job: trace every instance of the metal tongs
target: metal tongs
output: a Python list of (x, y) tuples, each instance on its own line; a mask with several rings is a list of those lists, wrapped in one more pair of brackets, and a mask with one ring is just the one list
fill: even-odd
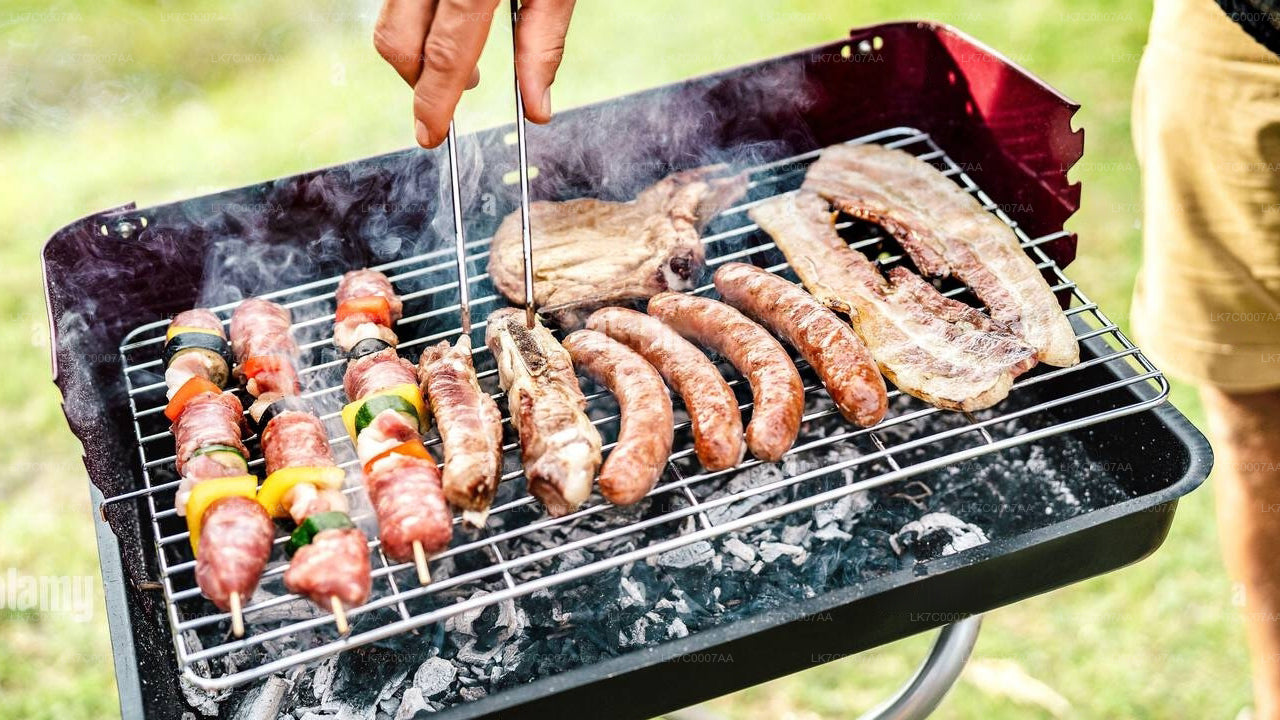
[[(522, 232), (526, 324), (529, 329), (534, 328), (536, 313), (533, 286), (533, 262), (531, 233), (529, 217), (529, 178), (525, 126), (525, 109), (519, 86), (516, 37), (516, 26), (519, 14), (519, 0), (510, 0), (513, 56), (513, 71), (516, 111), (516, 125), (519, 171), (521, 228)], [(472, 328), (470, 315), (469, 278), (466, 266), (466, 253), (461, 201), (457, 151), (454, 124), (451, 119), (447, 137), (447, 149), (450, 165), (450, 175), (455, 235), (455, 243), (461, 326), (462, 334), (469, 336)]]

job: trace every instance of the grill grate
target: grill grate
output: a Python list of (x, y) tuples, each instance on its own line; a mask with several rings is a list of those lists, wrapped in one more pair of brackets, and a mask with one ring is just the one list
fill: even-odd
[[(144, 487), (109, 500), (145, 497), (156, 542), (155, 551), (178, 662), (185, 678), (206, 689), (225, 688), (542, 589), (551, 588), (832, 500), (1016, 445), (1154, 407), (1166, 399), (1169, 387), (1159, 371), (1039, 247), (1065, 236), (1064, 232), (1030, 239), (926, 133), (899, 127), (849, 141), (898, 147), (934, 164), (1009, 225), (1057, 291), (1071, 294), (1069, 314), (1080, 340), (1100, 349), (1073, 368), (1039, 367), (1018, 379), (1008, 399), (993, 409), (972, 414), (944, 412), (891, 390), (889, 415), (869, 430), (832, 421), (839, 416), (812, 372), (797, 358), (806, 385), (805, 427), (777, 474), (758, 473), (724, 491), (706, 490), (761, 464), (751, 459), (729, 471), (706, 473), (697, 465), (678, 397), (676, 448), (659, 483), (644, 503), (629, 509), (614, 508), (596, 494), (577, 513), (549, 519), (523, 490), (514, 435), (506, 418), (505, 471), (486, 530), (464, 530), (456, 517), (454, 545), (431, 560), (434, 583), (418, 587), (412, 563), (392, 564), (381, 554), (365, 490), (357, 477), (346, 483), (354, 518), (371, 536), (374, 584), (369, 603), (348, 611), (353, 633), (339, 638), (329, 616), (283, 589), (284, 552), (277, 547), (258, 592), (244, 608), (247, 634), (238, 640), (229, 636), (230, 619), (200, 596), (184, 523), (172, 508), (178, 480), (173, 469), (174, 445), (163, 410), (165, 394), (159, 353), (167, 321), (149, 323), (130, 332), (120, 349), (135, 426)], [(305, 361), (302, 380), (328, 426), (336, 457), (345, 469), (359, 469), (354, 450), (338, 418), (344, 362), (329, 343), (337, 276), (262, 295), (290, 307)], [(406, 306), (397, 330), (405, 356), (414, 360), (424, 346), (459, 335), (458, 283), (452, 246), (377, 266), (392, 279)], [(795, 190), (816, 151), (752, 168), (748, 199), (717, 217), (705, 237), (710, 270), (729, 260), (753, 262), (795, 280), (773, 243), (748, 220), (746, 210), (772, 196)], [(484, 315), (504, 304), (480, 266), (487, 260), (489, 239), (467, 243), (476, 366), (483, 387), (497, 393), (496, 369), (483, 343)], [(909, 262), (893, 240), (862, 222), (842, 222), (837, 227), (850, 244), (888, 266)], [(588, 384), (589, 413), (610, 447), (616, 435), (617, 406), (607, 392)], [(1079, 391), (1055, 387), (1055, 379), (1101, 365), (1114, 365), (1117, 379)], [(566, 570), (546, 571), (546, 560), (579, 549), (596, 551), (598, 559)], [(784, 501), (738, 516), (721, 510), (748, 498), (780, 498)], [(749, 386), (730, 366), (722, 365), (744, 408), (750, 408)], [(942, 285), (946, 295), (972, 300), (963, 285)], [(562, 533), (560, 543), (531, 542), (530, 534)], [(235, 304), (213, 308), (226, 321)], [(440, 444), (434, 429), (425, 437), (428, 447)], [(261, 471), (259, 456), (250, 462), (251, 471)], [(693, 292), (714, 294), (709, 283)], [(256, 438), (246, 443), (257, 456)], [(590, 516), (590, 531), (579, 525)]]

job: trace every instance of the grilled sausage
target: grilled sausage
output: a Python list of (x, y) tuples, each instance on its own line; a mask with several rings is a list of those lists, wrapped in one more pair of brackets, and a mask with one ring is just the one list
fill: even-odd
[(502, 416), (493, 398), (480, 387), (472, 361), (470, 337), (462, 334), (454, 347), (445, 341), (425, 350), (420, 358), (418, 370), (422, 393), (429, 403), (440, 433), (444, 455), (443, 484), (445, 495), (449, 502), (465, 511), (464, 519), (472, 513), (486, 514), (499, 484), (502, 467)]
[(762, 268), (742, 263), (727, 263), (715, 272), (715, 286), (725, 301), (780, 336), (798, 350), (819, 376), (842, 415), (848, 420), (864, 427), (876, 425), (888, 409), (885, 383), (868, 350), (850, 326), (803, 289)]
[(360, 400), (372, 393), (399, 385), (408, 384), (417, 385), (417, 378), (413, 364), (399, 357), (394, 348), (387, 348), (378, 352), (363, 356), (349, 363), (343, 379), (344, 388), (349, 399), (353, 402)]
[(323, 530), (316, 534), (311, 543), (304, 546), (297, 551), (284, 575), (284, 583), (290, 591), (307, 597), (321, 607), (329, 607), (332, 598), (336, 597), (348, 607), (361, 605), (368, 597), (371, 585), (369, 552), (365, 535), (357, 528)]
[(616, 307), (597, 310), (587, 319), (587, 328), (607, 335), (631, 348), (656, 368), (665, 380), (681, 397), (689, 413), (696, 454), (703, 467), (709, 471), (723, 470), (737, 465), (744, 457), (743, 429), (740, 411), (735, 396), (715, 366), (701, 351), (659, 320), (633, 310)]
[(440, 472), (433, 461), (399, 454), (392, 454), (372, 464), (366, 479), (366, 486), (378, 520), (382, 548), (385, 555), (398, 562), (414, 559), (413, 541), (420, 541), (427, 555), (439, 552), (448, 546), (452, 532), (452, 517), (441, 486)]
[(197, 582), (203, 593), (219, 608), (225, 611), (230, 609), (230, 594), (236, 591), (245, 602), (249, 599), (258, 585), (260, 576), (269, 558), (274, 534), (274, 526), (262, 506), (252, 499), (236, 496), (218, 499), (206, 509), (203, 515), (195, 574)]
[(620, 427), (616, 444), (604, 461), (598, 477), (599, 488), (607, 500), (619, 505), (628, 505), (639, 501), (652, 489), (661, 475), (671, 451), (673, 440), (673, 410), (668, 390), (657, 370), (633, 350), (601, 333), (590, 330), (579, 330), (569, 335), (563, 343), (572, 358), (575, 368), (583, 371), (615, 395), (620, 407)]
[(755, 457), (766, 462), (777, 462), (793, 444), (798, 434), (804, 403), (804, 388), (799, 375), (784, 348), (768, 331), (728, 305), (702, 297), (666, 292), (650, 299), (648, 313), (672, 326), (679, 333), (722, 354), (749, 380), (752, 389), (754, 408), (746, 432), (747, 445)]
[(322, 422), (312, 413), (294, 410), (287, 410), (275, 416), (263, 430), (261, 438), (262, 453), (265, 461), (267, 475), (286, 467), (331, 467), (336, 465), (329, 443), (327, 431)]
[[(365, 269), (347, 272), (340, 281), (335, 294), (338, 305), (338, 317), (334, 329), (334, 342), (341, 349), (350, 352), (362, 341), (372, 339), (380, 340), (393, 347), (398, 344), (398, 338), (390, 327), (402, 317), (403, 310), (402, 301), (396, 294), (388, 278), (379, 271)], [(373, 311), (342, 307), (347, 301), (375, 297), (387, 300), (388, 311), (386, 315)]]

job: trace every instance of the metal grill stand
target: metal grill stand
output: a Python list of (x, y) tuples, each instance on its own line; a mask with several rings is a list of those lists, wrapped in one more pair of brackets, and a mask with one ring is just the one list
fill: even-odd
[[(700, 471), (688, 442), (674, 450), (666, 472), (649, 497), (670, 502), (670, 508), (630, 521), (596, 495), (579, 511), (560, 518), (545, 517), (525, 493), (501, 493), (490, 515), (503, 520), (486, 534), (463, 539), (431, 561), (435, 582), (423, 588), (412, 582), (413, 563), (389, 564), (377, 551), (370, 602), (349, 612), (354, 631), (347, 637), (333, 637), (327, 619), (287, 614), (295, 597), (283, 591), (245, 604), (246, 637), (227, 640), (228, 614), (214, 611), (196, 587), (186, 531), (172, 510), (174, 446), (162, 412), (165, 402), (159, 357), (165, 322), (148, 323), (127, 334), (120, 348), (145, 487), (106, 500), (145, 496), (173, 643), (182, 674), (195, 685), (211, 689), (228, 687), (540, 590), (550, 589), (672, 550), (989, 453), (1155, 407), (1165, 401), (1169, 386), (1156, 368), (1040, 248), (1065, 233), (1029, 238), (926, 133), (897, 127), (853, 140), (902, 148), (934, 164), (1010, 226), (1056, 291), (1070, 296), (1069, 314), (1081, 341), (1103, 342), (1108, 350), (1071, 368), (1039, 368), (1018, 380), (1008, 400), (989, 411), (973, 414), (947, 413), (901, 397), (881, 425), (866, 429), (843, 425), (828, 434), (805, 434), (782, 462), (783, 476), (729, 493), (707, 492), (711, 483), (760, 465), (754, 459), (719, 474)], [(503, 305), (485, 274), (456, 277), (452, 247), (380, 265), (397, 285), (407, 310), (397, 329), (405, 353), (459, 334), (459, 305), (448, 294), (467, 286), (472, 309), (486, 313)], [(295, 312), (295, 333), (322, 330), (316, 340), (299, 344), (314, 355), (303, 374), (310, 396), (325, 413), (335, 453), (344, 468), (359, 468), (353, 449), (338, 420), (341, 360), (326, 357), (336, 276), (265, 295)], [(771, 242), (747, 219), (745, 210), (773, 195), (794, 191), (817, 151), (752, 168), (749, 199), (720, 215), (705, 239), (711, 269), (729, 260), (751, 261), (783, 274), (790, 272)], [(722, 522), (712, 522), (710, 512), (746, 499), (806, 488), (843, 472), (848, 479), (843, 484)], [(952, 630), (915, 684), (917, 693), (936, 687), (951, 673), (962, 640), (977, 623)], [(837, 422), (836, 411), (810, 370), (801, 370), (806, 382), (806, 427)], [(603, 531), (532, 549), (521, 541), (536, 532), (558, 532), (587, 517), (612, 523)], [(839, 225), (854, 248), (871, 253), (892, 246), (882, 233), (853, 222)], [(1114, 379), (1060, 392), (1055, 379), (1109, 364), (1122, 369)], [(548, 571), (548, 560), (581, 547), (606, 553), (589, 563), (561, 571)], [(587, 391), (594, 422), (605, 429), (618, 418), (607, 392)], [(496, 373), (484, 342), (472, 343), (482, 385), (496, 394)], [(504, 486), (520, 477), (516, 443), (509, 442)], [(468, 262), (484, 262), (490, 240), (465, 243)], [(286, 565), (278, 562), (264, 573), (263, 589), (277, 588)], [(360, 482), (347, 483), (354, 508), (367, 507)], [(904, 261), (900, 253), (882, 250), (877, 260), (885, 267)], [(619, 537), (635, 538), (634, 549), (604, 552)], [(285, 655), (276, 650), (285, 638), (300, 642), (301, 648)], [(833, 463), (822, 454), (842, 447), (849, 453)], [(943, 287), (947, 296), (962, 296), (964, 287)], [(233, 304), (213, 308), (225, 319)], [(729, 385), (745, 390), (744, 380), (734, 376)], [(438, 444), (439, 436), (427, 435), (427, 445)], [(693, 292), (713, 293), (710, 283)], [(889, 708), (920, 706), (903, 702)]]

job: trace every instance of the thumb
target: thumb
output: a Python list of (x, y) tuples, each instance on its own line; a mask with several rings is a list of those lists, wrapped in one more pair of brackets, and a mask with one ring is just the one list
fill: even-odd
[(535, 123), (547, 123), (551, 118), (550, 86), (554, 80), (563, 56), (566, 35), (576, 0), (525, 0), (520, 7), (516, 33), (516, 64), (518, 69), (521, 95), (524, 101), (526, 118)]

